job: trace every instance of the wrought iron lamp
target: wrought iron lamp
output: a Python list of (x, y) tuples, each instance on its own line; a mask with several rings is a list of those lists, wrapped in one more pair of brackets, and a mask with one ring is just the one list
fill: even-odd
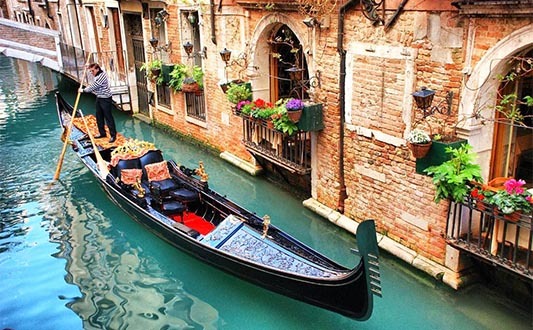
[[(434, 106), (431, 105), (436, 92), (425, 87), (420, 87), (422, 88), (411, 95), (414, 97), (417, 107), (423, 111), (423, 118), (432, 115), (436, 112), (447, 115), (451, 115), (451, 109), (453, 98), (453, 91), (448, 91), (444, 100), (439, 103), (438, 105)], [(445, 107), (441, 107), (443, 102), (446, 102)]]
[(231, 51), (226, 48), (224, 48), (224, 50), (220, 52), (221, 59), (226, 63), (226, 67), (227, 66), (231, 58)]
[(194, 45), (189, 41), (188, 41), (182, 45), (188, 57), (189, 58), (199, 55), (204, 58), (207, 58), (207, 47), (204, 46), (202, 50), (197, 52), (194, 52)]
[(221, 59), (225, 62), (225, 66), (224, 70), (225, 74), (226, 82), (228, 82), (228, 75), (227, 70), (228, 64), (231, 58), (231, 51), (226, 48), (224, 48), (224, 50), (220, 52)]
[(157, 38), (153, 37), (149, 40), (150, 45), (153, 47), (154, 51), (163, 51), (167, 52), (171, 51), (171, 49), (172, 43), (170, 42), (162, 46), (157, 46), (159, 45), (159, 41)]
[(157, 38), (153, 37), (149, 40), (151, 46), (156, 50), (158, 45), (159, 41)]
[(188, 57), (190, 57), (192, 53), (194, 48), (193, 44), (188, 41), (182, 45)]

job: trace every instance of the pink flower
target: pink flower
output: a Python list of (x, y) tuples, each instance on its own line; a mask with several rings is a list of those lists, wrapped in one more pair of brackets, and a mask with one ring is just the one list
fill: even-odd
[(509, 194), (513, 194), (513, 193), (517, 194), (521, 194), (525, 191), (524, 190), (521, 186), (525, 185), (525, 181), (521, 179), (517, 181), (518, 180), (512, 179), (508, 179), (504, 184), (504, 186), (506, 190)]

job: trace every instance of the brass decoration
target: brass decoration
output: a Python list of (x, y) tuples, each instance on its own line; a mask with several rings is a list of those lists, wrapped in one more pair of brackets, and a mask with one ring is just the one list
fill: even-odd
[(141, 186), (141, 182), (139, 177), (133, 185), (134, 188), (138, 191), (137, 196), (137, 197), (142, 198), (144, 198), (146, 192), (144, 188)]
[(265, 238), (267, 235), (270, 223), (271, 223), (270, 218), (268, 215), (265, 215), (263, 218), (263, 229), (262, 238)]
[(207, 182), (208, 180), (208, 175), (205, 171), (204, 165), (202, 160), (201, 162), (200, 160), (199, 164), (199, 168), (198, 168), (194, 170), (196, 175), (198, 175), (200, 178), (201, 182)]

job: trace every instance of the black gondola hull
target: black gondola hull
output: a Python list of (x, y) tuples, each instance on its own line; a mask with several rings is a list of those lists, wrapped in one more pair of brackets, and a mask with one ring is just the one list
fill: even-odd
[[(358, 320), (365, 320), (369, 318), (372, 312), (373, 301), (368, 270), (367, 253), (361, 251), (362, 258), (358, 265), (352, 270), (348, 270), (339, 265), (335, 276), (324, 277), (316, 276), (309, 276), (244, 259), (239, 255), (235, 255), (207, 245), (193, 236), (188, 234), (187, 230), (177, 230), (160, 214), (128, 195), (117, 185), (114, 177), (109, 173), (105, 179), (101, 177), (93, 153), (81, 149), (75, 140), (80, 138), (81, 133), (77, 132), (70, 137), (74, 140), (73, 148), (81, 160), (93, 174), (112, 201), (120, 207), (136, 221), (147, 227), (154, 233), (176, 247), (207, 263), (245, 280), (275, 292), (346, 316)], [(252, 229), (262, 220), (230, 201), (226, 200), (215, 192), (205, 189), (198, 192), (207, 200), (230, 213), (234, 213), (241, 217), (247, 217), (246, 223)], [(318, 260), (327, 265), (335, 263), (326, 258), (287, 235), (279, 231), (279, 235), (285, 237), (301, 250), (305, 250), (312, 258), (305, 261), (310, 263), (314, 260)], [(65, 126), (65, 118), (73, 109), (66, 106), (66, 102), (58, 95), (58, 112), (61, 124)], [(373, 221), (370, 232), (364, 235), (375, 235)], [(377, 254), (377, 245), (371, 247), (372, 253)], [(374, 245), (375, 236), (370, 244)], [(318, 263), (317, 268), (324, 268)], [(370, 228), (366, 223), (364, 227)], [(278, 228), (272, 227), (276, 232)]]

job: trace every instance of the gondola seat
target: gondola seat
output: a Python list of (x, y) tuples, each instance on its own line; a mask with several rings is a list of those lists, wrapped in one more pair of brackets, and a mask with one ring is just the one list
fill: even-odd
[(116, 166), (111, 171), (113, 175), (117, 178), (121, 179), (123, 169), (124, 170), (140, 169), (142, 168), (139, 159), (131, 159), (125, 160), (127, 159), (122, 159), (120, 160), (119, 160)]
[(148, 181), (152, 192), (163, 197), (168, 195), (169, 192), (179, 188), (179, 185), (173, 181), (170, 175), (167, 162), (163, 160), (161, 152), (162, 151), (156, 150), (149, 151), (139, 159), (140, 165), (143, 171), (143, 179)]
[(185, 204), (199, 200), (199, 197), (198, 193), (185, 188), (179, 188), (177, 189), (172, 191), (168, 194), (177, 200)]
[(156, 202), (157, 206), (160, 211), (165, 214), (179, 214), (181, 217), (186, 209), (186, 206), (181, 203), (177, 201), (166, 201), (159, 204), (158, 205), (156, 200)]

